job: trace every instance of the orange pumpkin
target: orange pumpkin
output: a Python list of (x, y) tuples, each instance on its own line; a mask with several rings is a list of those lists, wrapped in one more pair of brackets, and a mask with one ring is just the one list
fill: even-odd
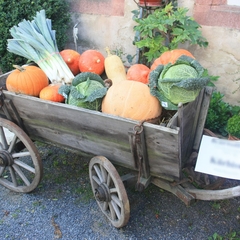
[(99, 51), (95, 50), (87, 50), (81, 54), (79, 61), (79, 68), (81, 72), (92, 72), (96, 74), (101, 75), (104, 71), (104, 62), (105, 58)]
[(44, 71), (39, 68), (40, 67), (32, 66), (24, 66), (22, 67), (15, 65), (14, 66), (16, 69), (10, 73), (6, 80), (6, 87), (8, 91), (18, 93), (29, 95), (33, 96), (38, 97), (41, 90), (49, 84), (48, 78)]
[(162, 54), (161, 55), (161, 56), (154, 61), (150, 69), (153, 70), (159, 65), (165, 65), (169, 63), (170, 63), (174, 64), (179, 57), (183, 55), (185, 55), (194, 58), (194, 57), (188, 50), (182, 49), (176, 49), (168, 51), (167, 51)]
[(80, 53), (78, 53), (78, 52), (71, 49), (65, 49), (60, 52), (60, 56), (61, 55), (63, 59), (66, 63), (73, 74), (75, 76), (79, 73), (80, 73), (79, 65)]
[(149, 82), (148, 78), (150, 70), (146, 65), (142, 64), (134, 64), (128, 69), (127, 74), (127, 80), (132, 80), (141, 82), (146, 84), (147, 83)]
[(55, 102), (64, 102), (65, 98), (60, 94), (58, 92), (59, 88), (63, 85), (60, 83), (53, 83), (51, 84), (50, 84), (44, 88), (40, 91), (39, 98), (46, 100), (47, 100)]
[(105, 113), (131, 119), (140, 121), (144, 120), (148, 120), (160, 116), (161, 112), (162, 112), (162, 108), (158, 99), (150, 94), (150, 90), (148, 86), (144, 83), (135, 81), (128, 80), (126, 81), (122, 81), (112, 85), (108, 90), (103, 100), (102, 105), (102, 112)]

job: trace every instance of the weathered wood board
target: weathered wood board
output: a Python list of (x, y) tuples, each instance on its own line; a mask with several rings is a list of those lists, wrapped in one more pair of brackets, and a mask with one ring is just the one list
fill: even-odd
[[(112, 161), (119, 163), (124, 166), (135, 169), (135, 163), (132, 157), (128, 132), (131, 131), (139, 122), (108, 115), (98, 112), (58, 103), (53, 103), (48, 101), (44, 101), (37, 98), (5, 92), (7, 99), (12, 101), (17, 110), (19, 115), (23, 122), (25, 130), (31, 139), (50, 142), (97, 155), (102, 155), (108, 158)], [(144, 128), (149, 162), (151, 170), (154, 174), (164, 173), (168, 172), (172, 175), (178, 177), (179, 173), (178, 158), (178, 139), (179, 131), (174, 129), (167, 128), (157, 125), (145, 123)], [(10, 115), (14, 116), (11, 112)]]

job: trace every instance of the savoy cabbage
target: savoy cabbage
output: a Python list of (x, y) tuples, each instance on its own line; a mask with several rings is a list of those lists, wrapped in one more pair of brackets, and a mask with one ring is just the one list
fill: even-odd
[(199, 62), (192, 58), (187, 56), (183, 55), (173, 64), (160, 65), (154, 70), (150, 74), (150, 81), (149, 85), (151, 90), (151, 94), (157, 97), (160, 101), (162, 105), (165, 109), (172, 110), (177, 110), (179, 102), (180, 103), (184, 104), (195, 100), (202, 88), (207, 85), (210, 79), (208, 76), (204, 76), (204, 69)]

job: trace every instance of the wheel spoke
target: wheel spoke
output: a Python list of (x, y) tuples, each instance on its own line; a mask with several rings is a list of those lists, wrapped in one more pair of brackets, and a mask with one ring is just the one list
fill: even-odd
[(18, 153), (13, 153), (12, 156), (14, 158), (18, 158), (32, 155), (29, 153), (31, 152), (20, 152)]
[(4, 172), (6, 167), (0, 167), (0, 177), (2, 177), (2, 175)]
[(94, 165), (94, 169), (97, 174), (98, 177), (100, 181), (100, 183), (103, 183), (103, 180), (101, 172), (98, 166), (99, 165)]
[(12, 182), (15, 187), (17, 187), (17, 182), (15, 172), (12, 166), (9, 166), (9, 170), (11, 175)]
[(104, 202), (103, 205), (103, 210), (106, 211), (107, 210), (109, 205), (108, 202)]
[(14, 133), (14, 136), (9, 146), (8, 151), (11, 153), (14, 149), (15, 143), (16, 145), (17, 139), (18, 139), (16, 135)]
[(35, 175), (35, 169), (34, 168), (19, 160), (15, 160), (14, 163), (19, 166), (29, 171), (30, 172), (34, 173)]
[(209, 176), (208, 175), (204, 175), (204, 181), (206, 185), (209, 185), (210, 183)]
[(19, 167), (15, 164), (13, 164), (13, 167), (15, 171), (16, 171), (19, 176), (23, 181), (26, 185), (27, 186), (31, 185), (30, 184), (29, 180), (27, 178)]
[(119, 209), (119, 208), (114, 201), (111, 201), (111, 205), (112, 205), (116, 215), (119, 220), (121, 217), (121, 213)]
[(114, 201), (121, 209), (121, 202), (117, 196), (118, 195), (113, 194), (111, 195), (112, 201)]
[(109, 203), (110, 215), (111, 219), (114, 220), (116, 219), (116, 213), (113, 207), (112, 202)]
[(116, 188), (113, 188), (109, 189), (110, 193), (117, 193), (117, 189)]
[(93, 174), (92, 178), (99, 186), (101, 183), (98, 177), (94, 175)]
[(4, 132), (3, 127), (0, 127), (0, 138), (1, 144), (3, 149), (6, 150), (8, 148), (8, 144), (6, 138), (6, 136)]
[(105, 184), (107, 181), (107, 172), (105, 168), (101, 165), (100, 166), (101, 171), (102, 175), (101, 173), (103, 181)]
[(111, 177), (109, 173), (107, 177), (107, 182), (106, 183), (108, 187), (110, 186), (111, 182)]

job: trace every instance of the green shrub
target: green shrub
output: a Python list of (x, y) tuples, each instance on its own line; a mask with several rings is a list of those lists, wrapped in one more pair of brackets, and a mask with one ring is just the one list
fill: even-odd
[(137, 23), (133, 30), (137, 33), (133, 43), (135, 45), (143, 52), (143, 56), (146, 57), (148, 63), (159, 57), (162, 53), (166, 51), (171, 50), (178, 48), (179, 44), (187, 42), (191, 45), (198, 45), (201, 47), (207, 47), (208, 43), (206, 39), (203, 36), (200, 30), (201, 26), (192, 18), (187, 14), (189, 9), (182, 7), (174, 7), (171, 2), (163, 8), (157, 9), (146, 16), (147, 17), (139, 18), (138, 11), (133, 11), (133, 20)]
[(224, 94), (220, 93), (221, 92), (214, 91), (211, 98), (208, 112), (206, 120), (205, 127), (214, 132), (217, 133), (221, 134), (223, 136), (227, 136), (228, 133), (226, 129), (228, 119), (235, 115), (237, 115), (240, 111), (240, 106), (234, 106), (228, 103), (227, 103), (223, 100)]
[(228, 119), (227, 124), (226, 130), (229, 134), (238, 138), (240, 138), (240, 115), (236, 115), (232, 116), (232, 117)]
[(51, 19), (53, 28), (56, 32), (56, 37), (59, 50), (60, 51), (63, 49), (67, 41), (67, 30), (71, 21), (71, 17), (69, 9), (69, 5), (66, 0), (14, 0), (8, 1), (4, 0), (0, 0), (0, 54), (1, 58), (0, 63), (0, 68), (3, 72), (7, 72), (11, 70), (13, 64), (24, 65), (28, 60), (21, 57), (11, 53), (7, 51), (7, 39), (12, 38), (9, 32), (10, 28), (22, 21), (23, 19), (30, 20), (36, 15), (36, 12), (42, 10), (40, 9), (45, 9), (47, 18)]

